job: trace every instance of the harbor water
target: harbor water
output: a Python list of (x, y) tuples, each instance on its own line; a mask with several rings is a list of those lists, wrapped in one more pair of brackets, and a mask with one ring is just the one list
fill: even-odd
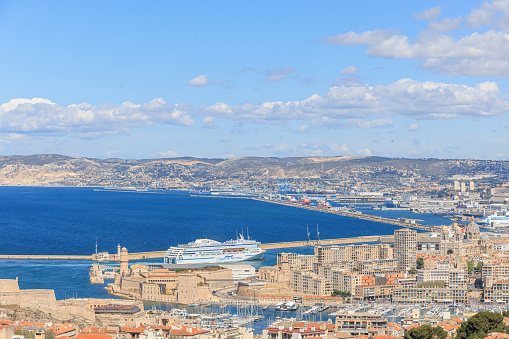
[[(383, 235), (392, 234), (396, 226), (321, 212), (241, 198), (204, 197), (174, 194), (166, 192), (137, 192), (95, 191), (91, 188), (39, 187), (0, 187), (2, 217), (0, 223), (2, 234), (0, 242), (2, 254), (93, 254), (97, 242), (99, 251), (116, 252), (118, 243), (132, 252), (162, 250), (203, 237), (224, 241), (234, 238), (240, 232), (264, 243), (303, 240), (307, 240), (307, 228), (311, 234), (311, 239), (317, 239), (317, 228), (321, 239), (354, 237), (366, 235)], [(97, 297), (101, 298), (110, 297), (102, 285), (91, 285), (88, 277), (90, 261), (58, 260), (0, 260), (0, 279), (18, 278), (21, 289), (54, 289), (57, 299)], [(270, 250), (265, 254), (265, 259), (251, 262), (255, 267), (275, 265), (278, 250)], [(387, 217), (397, 217), (402, 211), (377, 210), (372, 212)], [(310, 255), (314, 249), (304, 247), (285, 250)], [(424, 214), (411, 215), (415, 218), (435, 221), (436, 216)], [(267, 315), (265, 322), (258, 326), (265, 326), (268, 319), (277, 317), (276, 313)], [(439, 218), (443, 224), (450, 224), (450, 220)]]

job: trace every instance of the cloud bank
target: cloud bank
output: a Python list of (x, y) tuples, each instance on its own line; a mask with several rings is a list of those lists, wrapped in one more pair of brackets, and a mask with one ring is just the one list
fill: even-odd
[[(431, 21), (426, 30), (421, 32), (413, 39), (394, 30), (385, 30), (377, 29), (360, 33), (348, 32), (325, 38), (321, 41), (325, 43), (347, 46), (360, 45), (367, 45), (366, 53), (372, 57), (404, 59), (416, 59), (420, 61), (421, 68), (449, 75), (509, 77), (509, 61), (507, 57), (509, 42), (509, 2), (505, 0), (484, 1), (479, 7), (474, 9), (466, 17), (445, 18), (440, 21)], [(440, 16), (441, 10), (439, 6), (414, 15), (417, 20), (432, 20)], [(481, 32), (474, 31), (467, 34), (444, 34), (444, 32), (451, 32), (460, 29), (468, 30), (482, 28)]]
[(230, 120), (260, 122), (270, 122), (296, 120), (311, 121), (314, 125), (331, 127), (340, 126), (350, 119), (367, 119), (371, 117), (385, 116), (371, 121), (357, 121), (357, 126), (366, 128), (384, 126), (392, 123), (387, 116), (404, 116), (416, 119), (449, 119), (464, 116), (488, 116), (500, 114), (509, 111), (509, 103), (499, 99), (500, 92), (496, 83), (492, 82), (486, 82), (478, 84), (474, 87), (436, 82), (422, 82), (410, 79), (403, 79), (388, 85), (371, 86), (367, 85), (346, 86), (338, 86), (330, 88), (328, 92), (323, 95), (315, 94), (301, 101), (252, 103), (232, 106), (225, 103), (219, 102), (209, 106), (201, 105), (200, 110), (208, 115)]
[(31, 99), (14, 99), (0, 106), (0, 132), (7, 133), (39, 134), (58, 135), (72, 133), (77, 134), (82, 137), (88, 137), (93, 138), (111, 134), (128, 133), (129, 128), (148, 126), (158, 123), (181, 126), (192, 126), (194, 122), (189, 113), (191, 106), (187, 104), (170, 104), (159, 98), (140, 105), (129, 102), (125, 102), (120, 105), (104, 104), (94, 106), (87, 103), (75, 104), (64, 107), (45, 99), (39, 98)]
[[(196, 108), (187, 103), (175, 104), (168, 103), (160, 98), (141, 104), (126, 102), (119, 105), (103, 104), (95, 106), (85, 103), (61, 106), (47, 99), (38, 98), (28, 99), (14, 99), (0, 106), (0, 133), (53, 135), (74, 134), (84, 138), (95, 138), (107, 135), (120, 134), (128, 134), (131, 128), (150, 126), (156, 124), (163, 124), (186, 127), (194, 125), (196, 118), (201, 119), (203, 128), (217, 128), (216, 119), (224, 119), (240, 123), (251, 122), (265, 124), (274, 124), (297, 121), (300, 125), (298, 132), (307, 132), (312, 127), (338, 128), (343, 127), (370, 128), (378, 128), (392, 125), (395, 117), (401, 116), (418, 120), (494, 116), (509, 111), (509, 103), (500, 99), (500, 92), (496, 83), (489, 81), (470, 86), (429, 81), (425, 82), (409, 79), (402, 79), (391, 84), (374, 86), (363, 84), (349, 84), (331, 87), (324, 95), (314, 94), (300, 101), (249, 103), (238, 105), (231, 105), (221, 102)], [(416, 130), (415, 125), (408, 130)]]

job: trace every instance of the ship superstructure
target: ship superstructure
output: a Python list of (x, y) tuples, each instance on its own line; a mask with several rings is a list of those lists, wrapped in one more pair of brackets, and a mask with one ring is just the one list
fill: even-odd
[(499, 227), (509, 227), (509, 212), (505, 212), (507, 213), (501, 215), (496, 213), (493, 214), (485, 218), (480, 222), (478, 223), (488, 225), (486, 226), (496, 228)]
[(164, 257), (164, 262), (170, 264), (197, 264), (220, 263), (238, 262), (243, 261), (260, 259), (266, 251), (260, 248), (261, 243), (254, 240), (246, 239), (240, 234), (240, 238), (224, 242), (220, 242), (210, 239), (205, 238), (196, 240), (187, 244), (183, 244), (169, 248)]

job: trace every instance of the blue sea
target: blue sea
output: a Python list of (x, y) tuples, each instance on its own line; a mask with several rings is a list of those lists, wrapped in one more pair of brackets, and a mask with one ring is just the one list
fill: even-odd
[[(247, 199), (181, 195), (168, 192), (137, 192), (95, 191), (91, 188), (35, 187), (0, 187), (1, 214), (0, 223), (0, 254), (93, 254), (97, 242), (99, 251), (116, 252), (118, 243), (132, 252), (164, 250), (171, 246), (189, 242), (201, 237), (207, 237), (221, 241), (235, 238), (238, 232), (264, 243), (301, 240), (307, 240), (307, 227), (315, 240), (318, 227), (320, 239), (353, 237), (364, 235), (385, 235), (394, 233), (395, 226), (298, 208)], [(91, 262), (86, 261), (44, 260), (0, 260), (0, 278), (19, 278), (20, 289), (54, 289), (57, 299), (95, 297), (109, 297), (102, 285), (90, 285), (88, 275)], [(425, 214), (413, 214), (402, 211), (377, 211), (372, 213), (394, 218), (401, 216), (425, 219), (426, 223), (449, 224), (450, 220)], [(256, 267), (276, 264), (277, 250), (267, 251), (265, 260), (253, 262)], [(286, 250), (311, 255), (313, 248), (298, 248)]]

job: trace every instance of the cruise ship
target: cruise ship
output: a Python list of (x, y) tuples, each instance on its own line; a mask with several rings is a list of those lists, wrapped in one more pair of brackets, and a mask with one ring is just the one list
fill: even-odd
[(246, 239), (241, 235), (239, 239), (220, 242), (210, 239), (198, 239), (191, 243), (174, 246), (169, 248), (164, 257), (164, 262), (168, 264), (203, 264), (226, 263), (260, 259), (266, 251), (260, 248), (261, 243), (254, 240)]
[(501, 215), (497, 213), (495, 213), (485, 218), (481, 221), (480, 220), (479, 224), (484, 225), (488, 225), (486, 226), (494, 228), (501, 227), (509, 227), (509, 211), (504, 214)]

